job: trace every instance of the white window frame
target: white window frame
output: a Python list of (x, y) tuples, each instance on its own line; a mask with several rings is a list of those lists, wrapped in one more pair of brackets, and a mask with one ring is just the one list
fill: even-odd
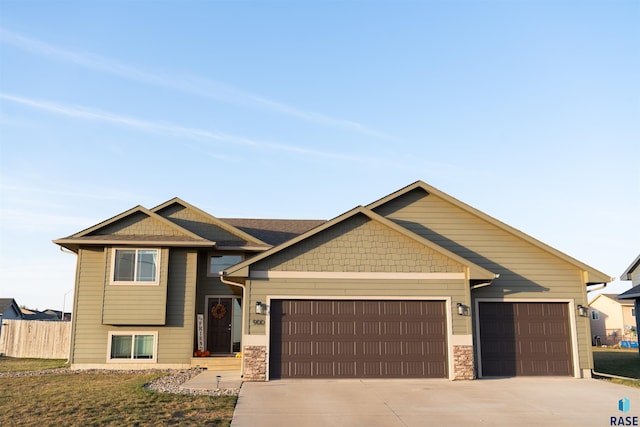
[(224, 252), (210, 252), (207, 256), (207, 277), (219, 277), (219, 271), (211, 271), (211, 259), (214, 257), (232, 256), (236, 256), (240, 257), (240, 262), (244, 261), (245, 257), (244, 253)]
[(591, 320), (595, 321), (599, 320), (599, 312), (595, 310), (592, 310), (591, 313)]
[[(158, 286), (160, 282), (161, 256), (161, 248), (125, 247), (112, 247), (111, 252), (110, 285), (127, 286)], [(136, 255), (134, 261), (134, 280), (130, 281), (115, 281), (115, 272), (116, 252), (119, 250), (128, 251), (136, 251)], [(135, 280), (137, 273), (137, 267), (138, 251), (150, 251), (152, 250), (157, 252), (156, 270), (155, 279), (154, 281), (139, 281)]]
[[(158, 337), (158, 331), (108, 331), (107, 363), (157, 363)], [(131, 336), (132, 342), (132, 351), (131, 358), (127, 359), (121, 358), (111, 358), (112, 342), (113, 336)], [(154, 343), (153, 344), (153, 355), (151, 359), (135, 359), (133, 353), (135, 336), (141, 336), (139, 335), (153, 336)]]

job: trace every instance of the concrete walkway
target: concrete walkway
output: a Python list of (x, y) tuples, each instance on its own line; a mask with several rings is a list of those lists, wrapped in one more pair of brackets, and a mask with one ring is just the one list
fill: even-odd
[[(243, 382), (239, 370), (227, 371), (213, 371), (207, 370), (186, 382), (181, 386), (183, 389), (194, 390), (215, 390), (219, 388), (222, 389), (236, 389), (240, 388)], [(220, 377), (218, 382), (218, 377)]]
[[(376, 426), (387, 427), (428, 426), (472, 426), (481, 425), (506, 426), (610, 426), (610, 417), (629, 416), (640, 416), (640, 389), (608, 383), (602, 380), (557, 378), (512, 378), (470, 381), (424, 380), (280, 380), (268, 382), (246, 382), (242, 385), (231, 427), (257, 427), (299, 425), (307, 427), (334, 426)], [(623, 398), (630, 399), (631, 410), (626, 413), (618, 411), (618, 401)]]

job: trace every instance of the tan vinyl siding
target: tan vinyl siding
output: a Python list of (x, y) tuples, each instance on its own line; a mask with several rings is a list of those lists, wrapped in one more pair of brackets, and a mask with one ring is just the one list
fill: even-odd
[(194, 347), (195, 316), (194, 311), (197, 270), (197, 251), (189, 249), (171, 249), (169, 261), (167, 304), (167, 318), (166, 327), (158, 328), (159, 333), (158, 354), (158, 363), (176, 364), (181, 363), (189, 363)]
[(106, 267), (107, 277), (104, 288), (103, 323), (107, 325), (164, 325), (166, 320), (167, 292), (169, 253), (168, 249), (159, 249), (159, 285), (144, 284), (118, 285), (111, 285), (112, 254), (113, 248), (108, 248), (107, 253), (107, 263)]
[(73, 347), (73, 358), (72, 363), (78, 364), (89, 363), (105, 363), (107, 348), (107, 338), (106, 329), (101, 323), (103, 291), (105, 276), (106, 255), (103, 248), (81, 248), (78, 252), (79, 261), (78, 266), (78, 276), (79, 286), (76, 286), (76, 293), (75, 297), (77, 300), (76, 311), (73, 315), (74, 329), (75, 333)]
[[(376, 212), (474, 263), (500, 275), (491, 285), (473, 291), (474, 298), (531, 299), (565, 299), (572, 300), (577, 304), (587, 305), (585, 282), (582, 271), (575, 266), (508, 232), (436, 196), (426, 194), (423, 190), (417, 189), (410, 192), (376, 208)], [(591, 368), (589, 322), (587, 318), (577, 318), (576, 324), (578, 336), (580, 361), (581, 368)]]
[[(166, 260), (163, 274), (167, 299), (165, 306), (162, 310), (167, 326), (148, 326), (134, 325), (118, 326), (102, 324), (102, 312), (105, 284), (109, 279), (108, 268), (111, 259), (104, 248), (80, 248), (78, 255), (78, 271), (77, 278), (79, 284), (76, 288), (76, 310), (74, 314), (73, 364), (107, 365), (108, 332), (158, 332), (158, 347), (157, 363), (189, 366), (193, 346), (194, 317), (193, 308), (196, 283), (197, 255), (196, 250), (182, 249), (164, 249), (161, 256)], [(138, 308), (145, 305), (145, 299), (133, 301)]]
[(294, 271), (339, 272), (465, 272), (465, 267), (460, 263), (405, 236), (392, 229), (370, 219), (363, 215), (357, 215), (291, 247), (252, 265), (252, 270)]
[[(269, 280), (248, 280), (250, 293), (246, 302), (251, 309), (258, 301), (266, 303), (268, 297), (276, 296), (285, 298), (292, 297), (337, 297), (382, 297), (390, 299), (418, 298), (427, 300), (433, 298), (451, 297), (452, 312), (456, 313), (456, 303), (468, 301), (468, 286), (465, 280), (362, 280), (358, 280), (294, 279), (273, 279)], [(471, 322), (470, 317), (453, 315), (453, 334), (471, 334)], [(254, 325), (252, 320), (265, 320), (265, 316), (255, 314), (255, 310), (249, 310), (250, 314), (247, 327), (250, 334), (265, 335), (265, 325)]]

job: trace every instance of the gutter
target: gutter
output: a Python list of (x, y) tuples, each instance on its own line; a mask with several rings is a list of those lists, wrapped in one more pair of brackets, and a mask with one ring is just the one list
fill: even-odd
[(500, 274), (495, 274), (493, 279), (489, 280), (488, 282), (480, 283), (470, 286), (470, 289), (473, 290), (491, 285), (493, 281), (494, 280), (499, 278), (500, 276)]
[[(224, 278), (225, 272), (220, 270), (218, 273), (220, 281), (224, 284), (231, 286), (236, 286), (241, 288), (242, 292), (242, 299), (243, 303), (242, 312), (242, 327), (241, 325), (242, 333), (242, 340), (244, 340), (246, 325), (246, 320), (245, 316), (247, 304), (245, 298), (246, 290), (246, 286), (241, 283), (231, 281)], [(241, 365), (241, 370), (240, 374), (242, 379), (244, 372), (244, 364), (242, 360)], [(241, 352), (243, 350), (241, 346)]]
[[(586, 292), (588, 293), (599, 290), (604, 289), (607, 285), (609, 283), (604, 283), (598, 286), (587, 290)], [(612, 279), (614, 279), (613, 277)]]

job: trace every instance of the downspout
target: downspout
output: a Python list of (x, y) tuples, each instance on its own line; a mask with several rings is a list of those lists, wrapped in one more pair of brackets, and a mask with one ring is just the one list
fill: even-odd
[[(224, 278), (224, 271), (218, 271), (220, 281), (224, 284), (231, 286), (236, 286), (241, 288), (242, 292), (242, 300), (243, 304), (242, 309), (242, 323), (241, 328), (242, 338), (240, 339), (244, 340), (245, 333), (246, 327), (245, 315), (247, 304), (245, 300), (246, 287), (245, 284), (240, 283), (231, 281)], [(244, 364), (242, 361), (241, 366), (241, 377), (243, 377), (244, 371)], [(242, 353), (242, 346), (241, 351)]]

